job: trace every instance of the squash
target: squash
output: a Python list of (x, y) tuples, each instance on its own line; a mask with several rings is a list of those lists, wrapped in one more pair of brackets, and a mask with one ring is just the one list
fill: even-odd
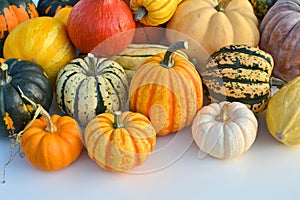
[(271, 55), (255, 47), (244, 45), (230, 45), (222, 48), (211, 56), (206, 65), (200, 72), (205, 90), (207, 93), (211, 102), (229, 101), (232, 102), (237, 101), (246, 104), (249, 109), (256, 113), (264, 111), (271, 96), (271, 85), (281, 87), (285, 82), (275, 78), (271, 78), (271, 75), (274, 63)]
[(144, 61), (142, 65), (138, 68), (131, 81), (129, 92), (129, 106), (131, 111), (140, 113), (148, 117), (159, 136), (166, 135), (177, 131), (191, 124), (198, 109), (202, 107), (203, 99), (201, 79), (193, 64), (187, 59), (179, 55), (173, 53), (178, 49), (187, 48), (187, 42), (180, 41), (171, 45), (166, 52), (159, 53)]
[[(260, 36), (258, 26), (258, 20), (254, 13), (252, 6), (248, 0), (185, 0), (179, 4), (174, 15), (167, 23), (166, 38), (169, 43), (173, 43), (179, 40), (185, 40), (190, 41), (186, 38), (190, 38), (194, 40), (205, 49), (208, 54), (210, 55), (221, 48), (228, 45), (243, 44), (256, 47), (258, 45)], [(177, 32), (183, 33), (182, 35)]]
[(96, 56), (101, 57), (109, 57), (115, 55), (125, 49), (131, 42), (134, 36), (135, 24), (130, 8), (122, 0), (81, 0), (73, 7), (67, 22), (67, 28), (69, 36), (74, 45), (83, 53), (92, 53)]
[(300, 98), (299, 94), (300, 90), (300, 76), (299, 76), (290, 81), (272, 96), (269, 102), (268, 106), (266, 110), (266, 124), (270, 134), (278, 141), (283, 144), (288, 145), (300, 145), (300, 127), (299, 123), (300, 117), (300, 108), (299, 106)]
[(48, 75), (51, 82), (54, 86), (55, 81), (58, 71), (70, 61), (76, 57), (76, 51), (68, 36), (66, 28), (64, 24), (58, 20), (51, 17), (40, 17), (28, 20), (16, 27), (8, 36), (4, 45), (4, 58), (18, 58), (33, 61), (42, 66)]
[(300, 34), (299, 36), (300, 28), (299, 24), (300, 22), (300, 4), (299, 0), (291, 0), (287, 1), (283, 0), (278, 0), (270, 9), (265, 16), (260, 25), (261, 38), (259, 46), (263, 50), (271, 54), (274, 60), (274, 64), (273, 75), (287, 82), (291, 80), (300, 75), (300, 61), (298, 57), (300, 53), (299, 45), (300, 43)]
[(32, 0), (1, 0), (1, 4), (0, 11), (1, 12), (0, 19), (0, 57), (3, 57), (3, 46), (7, 36), (18, 24), (24, 21), (29, 19), (38, 17), (39, 16), (35, 5)]
[(202, 153), (198, 155), (202, 158), (207, 155), (210, 155), (219, 159), (227, 159), (239, 157), (247, 151), (253, 144), (256, 138), (258, 127), (258, 122), (252, 111), (247, 108), (244, 104), (237, 102), (232, 102), (222, 101), (224, 102), (210, 104), (200, 109), (195, 118), (192, 125), (192, 133), (194, 141)]
[(153, 0), (131, 0), (130, 3), (130, 7), (135, 16), (134, 17), (135, 20), (145, 25), (153, 26), (157, 26), (165, 23), (170, 20), (173, 15), (174, 14), (178, 4), (179, 4), (178, 0), (159, 0), (161, 1)]
[(83, 126), (84, 126), (98, 114), (122, 109), (125, 105), (128, 97), (128, 81), (123, 68), (117, 63), (109, 59), (103, 58), (98, 58), (91, 54), (89, 54), (84, 59), (80, 58), (75, 59), (61, 69), (58, 75), (56, 85), (56, 100), (61, 111), (73, 117)]
[(147, 117), (141, 114), (128, 111), (124, 112), (115, 111), (114, 113), (103, 113), (98, 115), (88, 123), (84, 132), (85, 142), (89, 157), (97, 163), (101, 167), (107, 170), (117, 172), (125, 172), (143, 164), (150, 155), (154, 148), (156, 143), (156, 135), (155, 131)]
[[(37, 104), (24, 95), (22, 96), (31, 103), (33, 107), (37, 107), (36, 109), (35, 116), (31, 122), (27, 124), (24, 130), (18, 134), (20, 142), (21, 149), (29, 163), (39, 169), (46, 171), (52, 171), (61, 169), (66, 167), (76, 160), (79, 156), (83, 148), (82, 135), (82, 131), (76, 120), (68, 116), (60, 116), (56, 114), (50, 116), (48, 112), (39, 104)], [(35, 118), (40, 114), (42, 115), (39, 119)]]
[(54, 18), (58, 19), (59, 20), (65, 24), (66, 25), (67, 25), (67, 21), (70, 13), (72, 11), (72, 7), (68, 7), (70, 6), (66, 7), (65, 7), (59, 10), (54, 16)]
[(39, 16), (50, 16), (52, 17), (63, 8), (68, 7), (72, 7), (80, 0), (39, 0), (37, 6), (37, 10), (39, 14)]
[(259, 21), (260, 22), (261, 22), (263, 18), (268, 11), (274, 4), (277, 0), (249, 0), (253, 7), (255, 15), (256, 15)]
[(159, 44), (165, 37), (165, 29), (163, 25), (153, 26), (146, 26), (139, 22), (136, 22), (136, 27), (134, 37), (132, 41), (132, 43), (139, 44)]
[(41, 104), (45, 109), (49, 110), (52, 103), (53, 90), (49, 80), (45, 72), (42, 67), (32, 62), (23, 60), (13, 59), (8, 59), (0, 64), (0, 136), (8, 136), (17, 132), (21, 131), (25, 126), (32, 118), (35, 110), (26, 100), (21, 97), (19, 92), (19, 88), (30, 98), (39, 104)]

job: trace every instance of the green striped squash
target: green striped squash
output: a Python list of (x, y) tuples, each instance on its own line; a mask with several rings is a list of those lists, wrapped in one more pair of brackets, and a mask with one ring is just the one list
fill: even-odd
[(128, 96), (128, 88), (129, 86), (127, 78), (123, 68), (118, 63), (106, 58), (95, 58), (92, 54), (88, 54), (85, 58), (77, 58), (73, 60), (59, 71), (56, 83), (56, 100), (61, 111), (75, 118), (80, 124), (84, 126), (99, 113), (110, 112), (120, 110), (125, 106)]
[(222, 48), (213, 54), (212, 54), (204, 68), (200, 70), (204, 87), (208, 95), (209, 99), (213, 102), (228, 101), (232, 102), (237, 101), (246, 104), (249, 109), (256, 113), (263, 111), (266, 107), (271, 94), (271, 76), (274, 63), (271, 55), (255, 47), (243, 45), (230, 45)]

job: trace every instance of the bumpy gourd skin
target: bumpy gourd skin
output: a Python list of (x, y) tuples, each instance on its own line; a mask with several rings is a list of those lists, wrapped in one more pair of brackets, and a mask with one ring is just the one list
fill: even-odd
[(272, 7), (277, 0), (249, 0), (251, 3), (253, 7), (255, 15), (256, 15), (259, 21), (261, 21), (270, 8)]

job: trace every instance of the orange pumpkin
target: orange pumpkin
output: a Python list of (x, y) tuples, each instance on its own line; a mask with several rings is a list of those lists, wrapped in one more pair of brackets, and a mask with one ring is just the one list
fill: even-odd
[(144, 163), (145, 161), (153, 150), (156, 143), (156, 135), (155, 131), (147, 117), (139, 113), (135, 113), (127, 111), (122, 113), (118, 111), (113, 113), (104, 113), (97, 115), (94, 119), (90, 121), (86, 127), (84, 134), (85, 141), (89, 156), (101, 167), (110, 171), (128, 171)]
[(203, 100), (203, 93), (201, 80), (200, 76), (194, 66), (190, 61), (183, 57), (173, 53), (180, 48), (187, 47), (187, 42), (177, 42), (170, 46), (166, 53), (160, 53), (146, 60), (136, 71), (131, 81), (129, 92), (129, 105), (131, 111), (142, 113), (149, 118), (156, 131), (157, 135), (166, 135), (179, 130), (191, 124), (198, 109), (202, 108)]

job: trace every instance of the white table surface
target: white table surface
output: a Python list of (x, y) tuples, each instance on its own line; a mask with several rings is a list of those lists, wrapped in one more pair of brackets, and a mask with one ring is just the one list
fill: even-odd
[[(36, 200), (71, 199), (75, 200), (90, 199), (195, 199), (277, 199), (300, 199), (300, 146), (286, 146), (275, 141), (266, 129), (264, 117), (266, 113), (257, 114), (259, 122), (259, 131), (255, 142), (249, 150), (239, 158), (228, 160), (218, 160), (209, 156), (203, 159), (198, 158), (199, 150), (192, 140), (190, 127), (179, 133), (175, 133), (169, 136), (159, 137), (153, 153), (142, 166), (129, 173), (114, 173), (106, 171), (100, 167), (88, 157), (87, 152), (84, 150), (78, 160), (62, 170), (51, 172), (40, 171), (29, 164), (25, 158), (16, 157), (6, 170), (6, 184), (0, 184), (0, 199), (27, 199)], [(2, 167), (9, 158), (9, 139), (1, 137), (0, 142), (0, 166)], [(59, 112), (57, 107), (54, 103), (51, 112)]]

